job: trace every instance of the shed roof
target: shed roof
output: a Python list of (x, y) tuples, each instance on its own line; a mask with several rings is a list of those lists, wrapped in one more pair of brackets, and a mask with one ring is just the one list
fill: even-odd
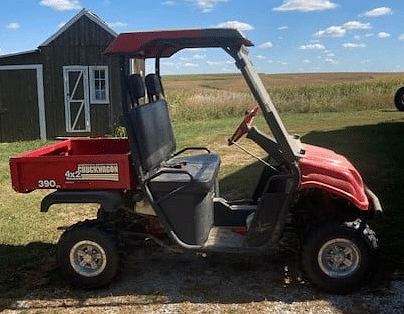
[(109, 27), (107, 23), (106, 23), (100, 18), (99, 17), (88, 10), (84, 8), (76, 15), (59, 29), (59, 30), (40, 45), (38, 46), (40, 47), (47, 46), (62, 34), (83, 16), (85, 16), (95, 23), (97, 24), (103, 29), (109, 33), (115, 38), (118, 34)]
[(223, 29), (201, 29), (183, 30), (161, 31), (122, 33), (114, 40), (106, 50), (105, 54), (111, 56), (116, 56), (123, 55), (136, 58), (142, 58), (169, 57), (180, 50), (187, 48), (199, 48), (239, 46), (243, 45), (248, 46), (253, 46), (252, 42), (243, 36), (240, 32), (235, 29), (221, 28)]

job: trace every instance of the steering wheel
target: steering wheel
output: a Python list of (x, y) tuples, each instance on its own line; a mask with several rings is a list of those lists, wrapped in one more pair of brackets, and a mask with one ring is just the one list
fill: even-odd
[(253, 107), (250, 111), (246, 113), (246, 115), (241, 123), (236, 130), (232, 137), (228, 139), (228, 144), (229, 146), (236, 142), (237, 141), (246, 133), (251, 130), (253, 123), (253, 121), (256, 115), (259, 108), (258, 106)]

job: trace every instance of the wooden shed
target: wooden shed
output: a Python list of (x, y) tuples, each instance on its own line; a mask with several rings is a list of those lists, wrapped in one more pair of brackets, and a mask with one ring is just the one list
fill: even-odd
[[(20, 140), (43, 139), (52, 139), (56, 137), (95, 136), (101, 136), (112, 133), (121, 113), (120, 102), (119, 68), (116, 60), (109, 60), (103, 54), (104, 50), (117, 35), (108, 25), (97, 16), (84, 8), (52, 36), (44, 42), (35, 50), (9, 55), (0, 56), (0, 142), (8, 142)], [(137, 73), (144, 72), (144, 61), (134, 62), (132, 71)]]

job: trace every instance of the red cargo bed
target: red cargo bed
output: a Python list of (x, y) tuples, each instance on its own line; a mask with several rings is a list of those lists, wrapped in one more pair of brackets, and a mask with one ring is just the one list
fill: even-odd
[(18, 192), (26, 193), (36, 189), (81, 190), (128, 190), (133, 188), (135, 184), (131, 162), (129, 143), (127, 139), (103, 138), (77, 138), (66, 140), (10, 158), (10, 169), (13, 189)]

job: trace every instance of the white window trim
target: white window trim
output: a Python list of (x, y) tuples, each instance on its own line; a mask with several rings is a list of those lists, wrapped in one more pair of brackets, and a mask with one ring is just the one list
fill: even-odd
[[(93, 104), (109, 104), (110, 102), (109, 87), (109, 71), (108, 66), (89, 66), (90, 82), (90, 103)], [(101, 70), (105, 71), (105, 90), (106, 94), (105, 100), (102, 100), (96, 99), (95, 92), (95, 81), (94, 72), (97, 70)]]

